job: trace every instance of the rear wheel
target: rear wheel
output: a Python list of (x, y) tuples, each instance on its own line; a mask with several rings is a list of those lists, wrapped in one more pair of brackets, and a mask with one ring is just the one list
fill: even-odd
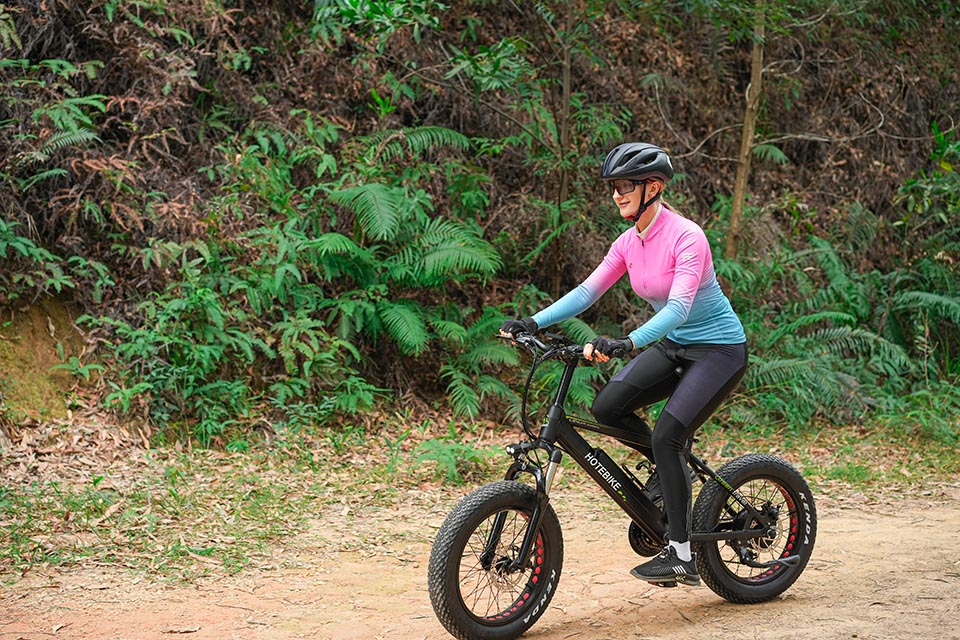
[(456, 638), (463, 640), (509, 640), (518, 637), (533, 625), (545, 611), (556, 589), (562, 565), (563, 547), (560, 525), (553, 508), (548, 504), (529, 557), (518, 566), (514, 565), (538, 499), (535, 490), (528, 485), (514, 481), (500, 481), (483, 486), (469, 494), (454, 508), (438, 531), (431, 553), (428, 572), (428, 587), (433, 608), (441, 624)]
[(715, 480), (710, 480), (699, 494), (693, 512), (693, 530), (699, 532), (725, 532), (755, 529), (758, 534), (750, 539), (703, 542), (697, 546), (697, 567), (703, 581), (721, 597), (736, 603), (755, 603), (769, 600), (779, 595), (792, 585), (803, 571), (812, 553), (816, 536), (816, 513), (813, 498), (807, 483), (796, 469), (782, 459), (767, 454), (750, 454), (731, 461), (718, 470), (717, 474), (753, 508), (753, 513), (737, 501), (731, 493)]

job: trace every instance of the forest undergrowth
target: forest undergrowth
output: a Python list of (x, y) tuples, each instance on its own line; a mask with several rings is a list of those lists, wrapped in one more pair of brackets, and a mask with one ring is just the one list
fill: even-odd
[[(399, 486), (468, 481), (490, 473), (488, 447), (507, 438), (518, 415), (525, 356), (493, 337), (504, 318), (527, 315), (581, 282), (622, 229), (596, 173), (605, 152), (620, 140), (654, 140), (670, 152), (677, 170), (667, 200), (706, 230), (725, 291), (745, 323), (752, 359), (741, 388), (715, 416), (710, 436), (767, 450), (794, 443), (814, 480), (886, 487), (957, 470), (953, 454), (960, 434), (960, 158), (959, 10), (953, 2), (887, 0), (819, 2), (491, 2), (418, 0), (259, 3), (177, 0), (0, 3), (0, 355), (50, 342), (63, 401), (44, 406), (17, 357), (8, 357), (0, 374), (0, 444), (6, 483), (0, 490), (6, 563), (17, 566), (121, 553), (136, 566), (215, 556), (225, 566), (244, 565), (220, 543), (194, 542), (179, 522), (227, 531), (248, 555), (263, 541), (244, 527), (259, 521), (266, 540), (297, 528), (306, 510), (361, 488), (339, 462), (353, 459)], [(618, 283), (594, 308), (558, 328), (580, 341), (629, 332), (648, 317), (626, 283)], [(584, 412), (612, 368), (580, 368), (569, 398)], [(39, 310), (54, 304), (70, 309), (73, 328), (65, 332)], [(114, 460), (152, 471), (139, 481), (120, 471), (92, 471)], [(532, 384), (541, 398), (557, 372), (546, 366)], [(33, 316), (36, 333), (9, 333)], [(273, 481), (286, 465), (293, 469), (287, 486)], [(88, 442), (105, 457), (87, 463)], [(323, 467), (336, 487), (316, 483)]]

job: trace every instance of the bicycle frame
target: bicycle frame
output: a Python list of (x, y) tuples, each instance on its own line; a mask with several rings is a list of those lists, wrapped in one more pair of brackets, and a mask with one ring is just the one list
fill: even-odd
[[(581, 357), (572, 353), (561, 358), (565, 365), (555, 397), (537, 438), (507, 447), (507, 452), (515, 458), (505, 475), (506, 480), (515, 480), (523, 473), (529, 473), (535, 477), (539, 499), (530, 520), (521, 548), (511, 566), (512, 570), (518, 570), (526, 563), (548, 501), (550, 489), (564, 451), (591, 477), (651, 540), (666, 542), (666, 531), (660, 509), (643, 493), (641, 484), (626, 468), (612, 460), (602, 449), (592, 446), (576, 429), (583, 429), (614, 438), (635, 448), (641, 444), (634, 432), (608, 426), (567, 415), (563, 406), (574, 374)], [(758, 526), (736, 531), (696, 531), (691, 533), (691, 542), (730, 540), (746, 540), (764, 535), (771, 520), (755, 508), (688, 448), (688, 460), (700, 478), (712, 478), (725, 488), (743, 508), (747, 509)], [(493, 551), (502, 531), (505, 514), (500, 514), (494, 521), (483, 557), (485, 562), (492, 562)], [(543, 449), (549, 456), (546, 470), (527, 455), (532, 449)], [(776, 562), (790, 563), (788, 558)], [(537, 341), (539, 347), (547, 346)]]

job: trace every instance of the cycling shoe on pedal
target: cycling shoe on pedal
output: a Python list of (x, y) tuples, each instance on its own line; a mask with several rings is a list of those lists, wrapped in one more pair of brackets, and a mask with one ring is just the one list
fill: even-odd
[(682, 584), (688, 586), (696, 586), (700, 584), (700, 578), (696, 568), (696, 558), (695, 554), (690, 561), (679, 560), (675, 549), (668, 545), (659, 555), (651, 560), (632, 569), (630, 573), (637, 578), (661, 586), (668, 587)]

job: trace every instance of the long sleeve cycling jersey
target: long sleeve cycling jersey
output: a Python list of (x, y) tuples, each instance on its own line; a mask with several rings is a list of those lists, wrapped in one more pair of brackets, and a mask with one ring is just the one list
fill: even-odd
[(633, 226), (615, 240), (601, 264), (576, 288), (551, 305), (535, 314), (533, 318), (540, 327), (546, 327), (581, 313), (592, 305), (626, 272), (634, 291), (654, 308), (656, 314), (628, 335), (638, 349), (663, 337), (681, 344), (738, 344), (746, 341), (742, 324), (721, 289), (715, 273), (709, 244), (702, 228), (661, 204), (661, 210), (641, 237)]

